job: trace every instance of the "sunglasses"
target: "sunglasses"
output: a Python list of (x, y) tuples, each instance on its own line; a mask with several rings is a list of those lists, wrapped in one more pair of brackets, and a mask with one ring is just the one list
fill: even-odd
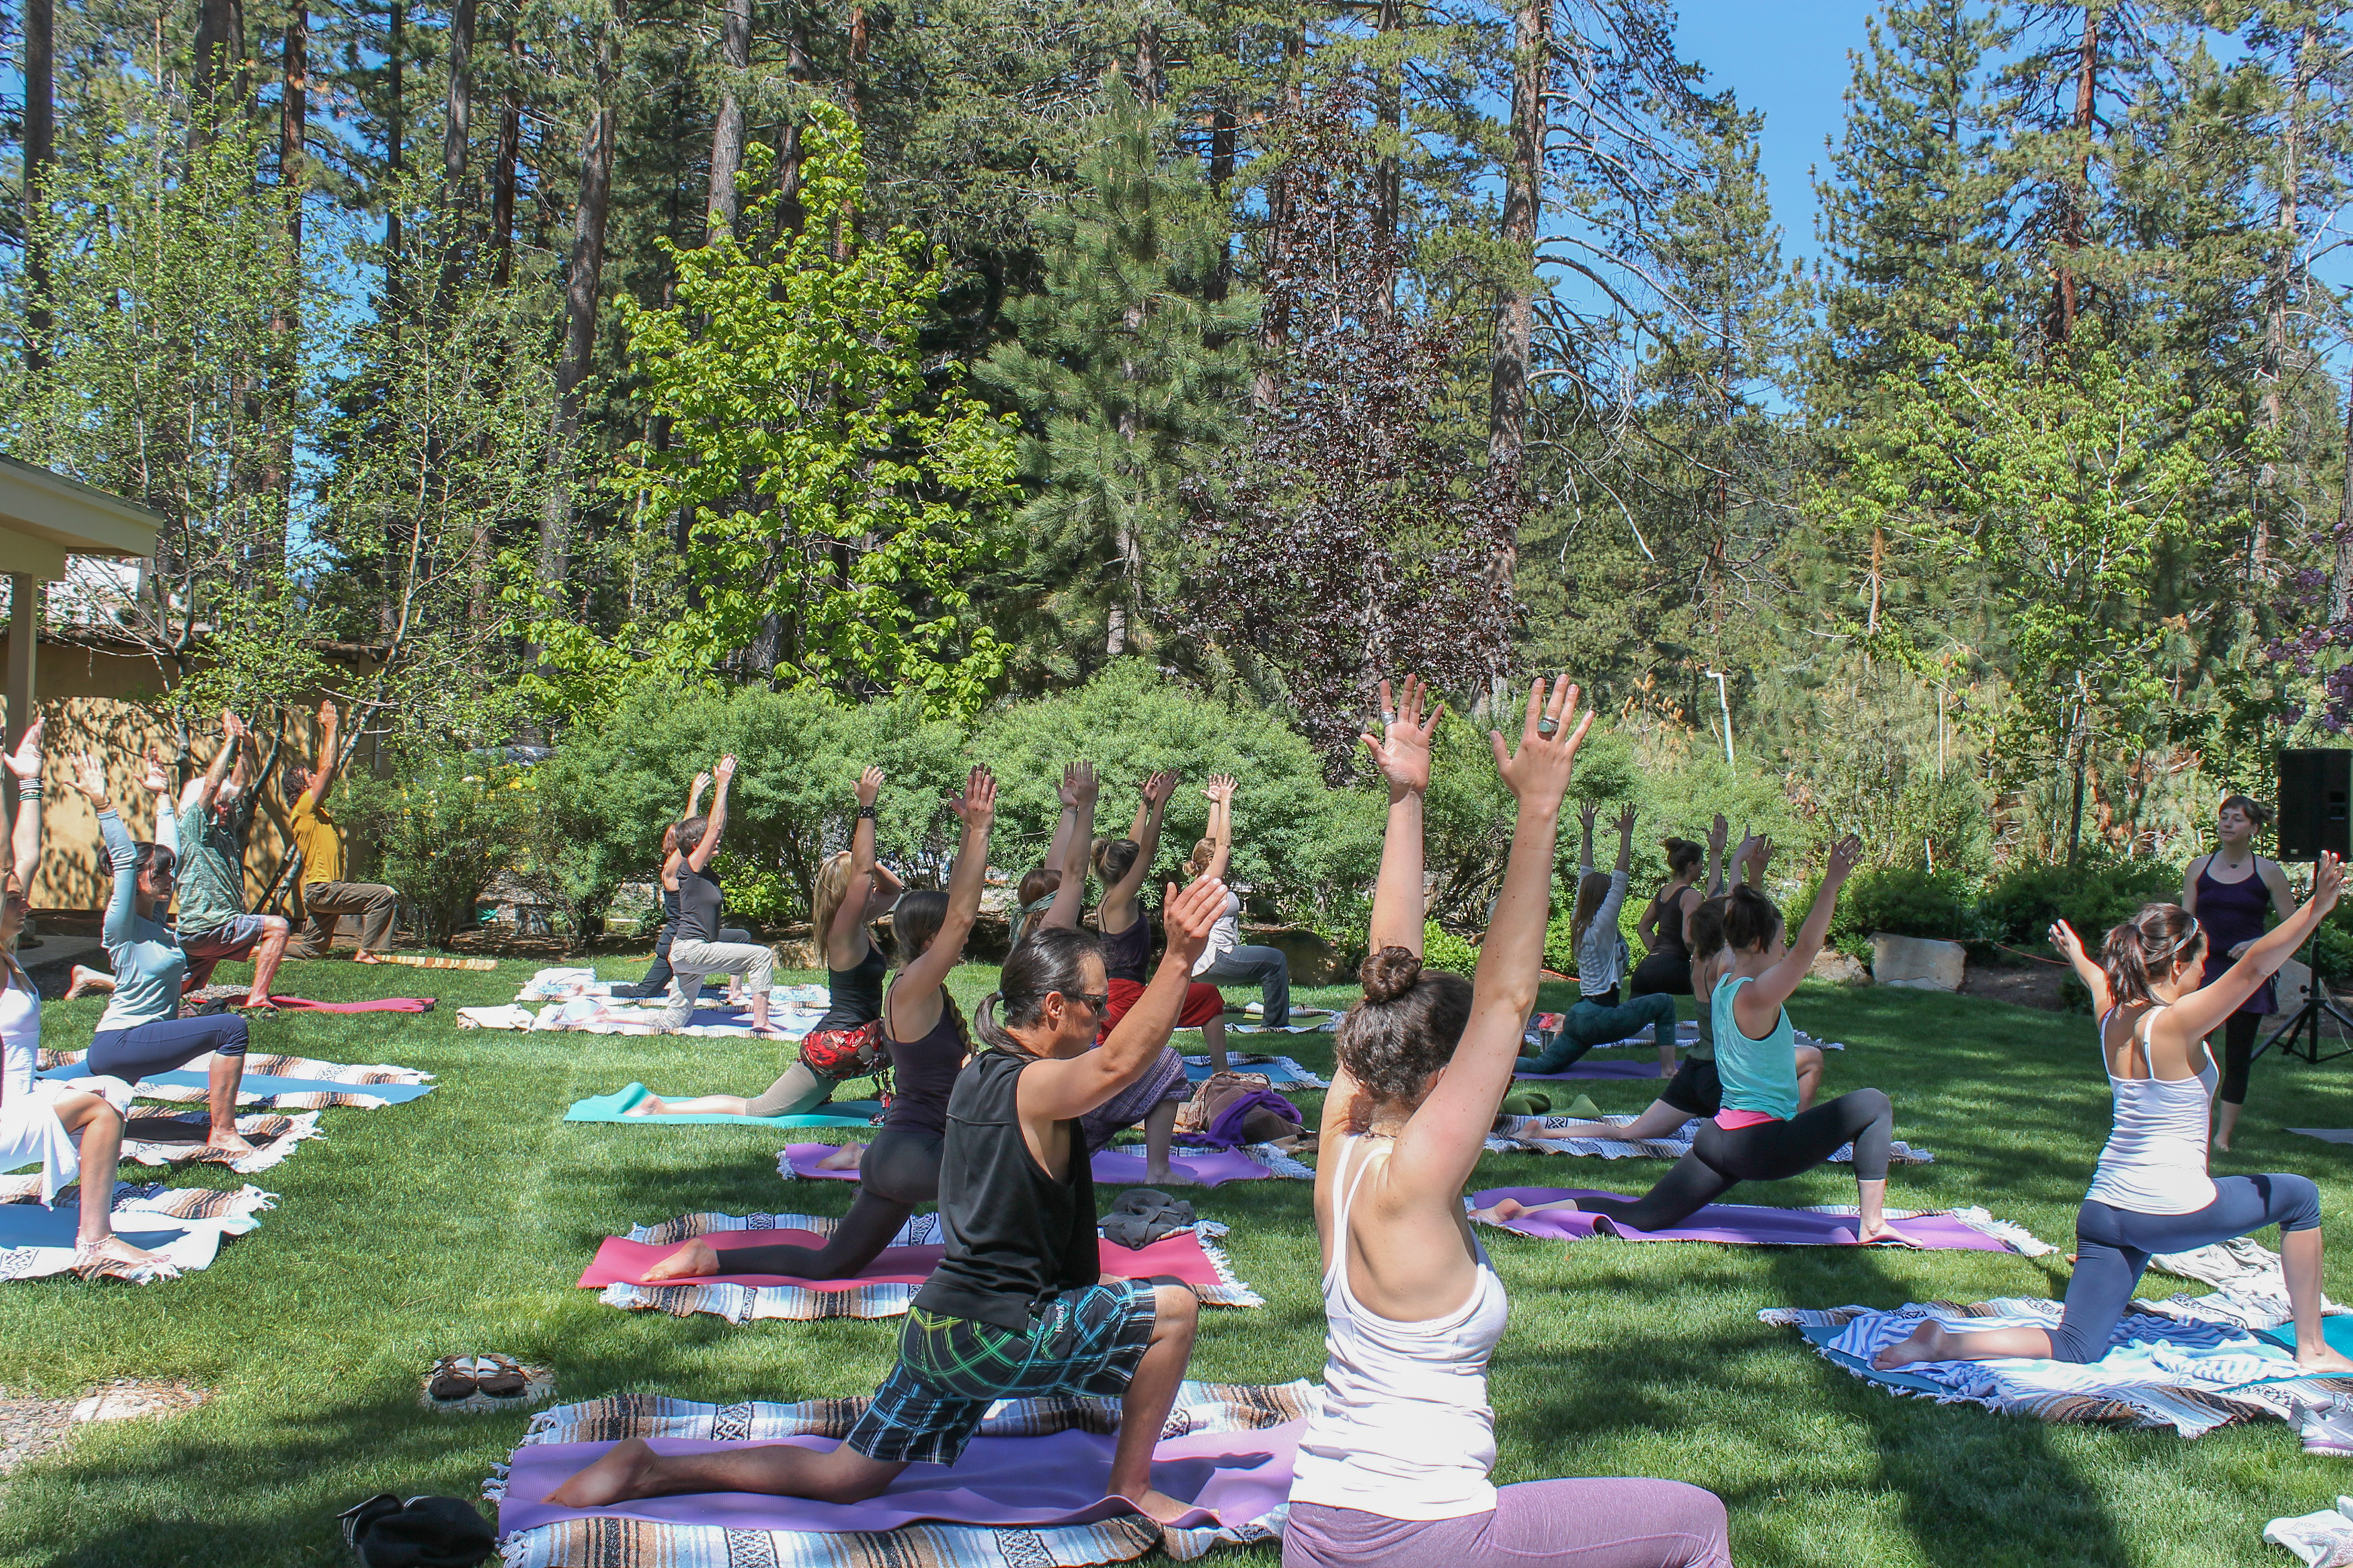
[(1085, 1005), (1091, 1012), (1099, 1015), (1107, 1009), (1110, 997), (1107, 993), (1099, 994), (1065, 994), (1066, 1000)]

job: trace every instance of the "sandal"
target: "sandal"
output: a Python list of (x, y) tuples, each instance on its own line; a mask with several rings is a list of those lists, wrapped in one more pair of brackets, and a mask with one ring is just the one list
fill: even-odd
[(438, 1402), (450, 1403), (471, 1397), (480, 1389), (480, 1381), (473, 1373), (473, 1360), (468, 1357), (448, 1356), (437, 1362), (434, 1374), (427, 1385), (428, 1396)]
[(477, 1370), (489, 1373), (479, 1378), (478, 1385), (480, 1393), (493, 1398), (509, 1399), (522, 1396), (528, 1390), (528, 1380), (517, 1363), (508, 1357), (495, 1355), (477, 1359)]

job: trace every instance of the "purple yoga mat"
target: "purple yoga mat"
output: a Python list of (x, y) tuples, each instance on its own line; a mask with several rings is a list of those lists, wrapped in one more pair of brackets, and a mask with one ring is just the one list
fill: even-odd
[[(1114, 1444), (1112, 1436), (1069, 1431), (1039, 1437), (976, 1437), (954, 1467), (913, 1464), (879, 1497), (848, 1506), (740, 1491), (673, 1495), (576, 1510), (544, 1503), (546, 1494), (612, 1447), (602, 1443), (527, 1445), (515, 1452), (499, 1521), (501, 1534), (569, 1520), (612, 1516), (742, 1530), (833, 1532), (887, 1531), (921, 1521), (1001, 1527), (1062, 1525), (1100, 1521), (1134, 1511), (1104, 1495)], [(1155, 1447), (1151, 1483), (1161, 1492), (1196, 1506), (1178, 1524), (1242, 1523), (1269, 1512), (1288, 1499), (1302, 1421), (1261, 1430), (1198, 1434), (1165, 1439)], [(746, 1450), (778, 1445), (654, 1437), (650, 1445), (662, 1455)], [(839, 1439), (811, 1436), (783, 1439), (787, 1446), (829, 1451)]]
[[(1858, 1221), (1852, 1216), (1752, 1205), (1718, 1204), (1703, 1207), (1682, 1226), (1653, 1231), (1638, 1231), (1612, 1221), (1610, 1233), (1628, 1241), (1690, 1241), (1740, 1245), (1857, 1246)], [(1895, 1231), (1922, 1248), (2010, 1252), (2007, 1245), (1948, 1215), (1925, 1215), (1892, 1222)], [(1571, 1241), (1590, 1240), (1596, 1230), (1598, 1217), (1582, 1213), (1552, 1211), (1516, 1217), (1504, 1228), (1534, 1237)], [(1627, 1195), (1592, 1189), (1509, 1187), (1481, 1192), (1472, 1197), (1474, 1207), (1483, 1208), (1506, 1196), (1531, 1205), (1569, 1198), (1620, 1198)]]
[[(1199, 1185), (1215, 1186), (1229, 1181), (1270, 1179), (1273, 1173), (1246, 1156), (1230, 1151), (1176, 1156), (1170, 1161), (1174, 1172), (1190, 1175)], [(1141, 1156), (1106, 1150), (1096, 1153), (1090, 1165), (1095, 1182), (1130, 1187), (1145, 1184), (1145, 1161)], [(783, 1151), (793, 1173), (802, 1178), (857, 1181), (857, 1171), (819, 1169), (818, 1163), (838, 1146), (830, 1144), (791, 1144)]]
[(1597, 1060), (1589, 1056), (1575, 1062), (1566, 1070), (1549, 1074), (1514, 1073), (1517, 1081), (1560, 1081), (1577, 1079), (1656, 1079), (1663, 1075), (1656, 1058), (1641, 1061)]

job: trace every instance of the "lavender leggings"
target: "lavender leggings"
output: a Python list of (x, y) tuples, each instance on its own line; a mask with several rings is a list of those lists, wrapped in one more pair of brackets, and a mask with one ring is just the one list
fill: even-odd
[(1493, 1512), (1429, 1521), (1399, 1521), (1360, 1510), (1306, 1503), (1292, 1504), (1284, 1538), (1282, 1568), (1516, 1568), (1523, 1564), (1554, 1564), (1572, 1568), (1730, 1568), (1725, 1509), (1713, 1492), (1683, 1483), (1645, 1479), (1563, 1479), (1523, 1483), (1499, 1488)]

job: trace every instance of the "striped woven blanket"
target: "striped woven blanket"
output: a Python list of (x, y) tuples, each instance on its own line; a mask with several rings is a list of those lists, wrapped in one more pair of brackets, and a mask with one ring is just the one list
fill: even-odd
[[(1146, 1519), (1128, 1515), (1092, 1523), (1025, 1527), (917, 1524), (881, 1532), (848, 1533), (743, 1530), (601, 1516), (514, 1531), (501, 1544), (507, 1568), (1073, 1568), (1132, 1561), (1158, 1547), (1175, 1561), (1194, 1561), (1219, 1546), (1280, 1542), (1286, 1505), (1253, 1520), (1191, 1530), (1164, 1530)], [(631, 1436), (771, 1442), (796, 1436), (845, 1436), (870, 1402), (861, 1396), (784, 1404), (755, 1402), (723, 1406), (644, 1394), (625, 1394), (544, 1410), (534, 1417), (523, 1445), (617, 1441)], [(1278, 1386), (1187, 1383), (1181, 1386), (1166, 1431), (1170, 1435), (1265, 1430), (1306, 1418), (1320, 1404), (1319, 1389), (1305, 1381)], [(1001, 1402), (978, 1429), (982, 1437), (1036, 1436), (1073, 1430), (1104, 1434), (1117, 1430), (1118, 1403), (1105, 1398), (1060, 1397)], [(484, 1489), (487, 1500), (503, 1502), (506, 1470), (501, 1468)]]
[[(1607, 1159), (1639, 1157), (1675, 1160), (1689, 1152), (1698, 1122), (1694, 1118), (1671, 1137), (1633, 1142), (1584, 1138), (1561, 1140), (1538, 1138), (1532, 1134), (1543, 1128), (1564, 1128), (1573, 1123), (1570, 1118), (1500, 1115), (1484, 1148), (1491, 1152), (1514, 1152), (1596, 1156)], [(1898, 1140), (1891, 1142), (1890, 1163), (1897, 1164), (1924, 1164), (1935, 1162), (1932, 1153)], [(1850, 1142), (1832, 1153), (1827, 1163), (1851, 1163), (1853, 1149)], [(1632, 1116), (1614, 1115), (1601, 1119), (1622, 1127), (1636, 1120)]]
[[(300, 1057), (248, 1053), (237, 1100), (240, 1108), (290, 1111), (337, 1108), (382, 1109), (430, 1092), (432, 1073), (385, 1064), (352, 1065)], [(201, 1058), (184, 1069), (142, 1079), (133, 1089), (137, 1099), (168, 1102), (203, 1104), (209, 1098), (204, 1072), (210, 1058)], [(41, 1051), (41, 1076), (100, 1092), (102, 1080), (73, 1074), (70, 1069), (84, 1063), (86, 1052), (58, 1052)]]
[[(161, 1264), (123, 1278), (143, 1284), (210, 1266), (224, 1237), (245, 1234), (259, 1226), (258, 1215), (275, 1206), (275, 1196), (249, 1184), (234, 1193), (204, 1188), (166, 1188), (161, 1184), (116, 1184), (111, 1220), (115, 1231), (134, 1245), (161, 1255)], [(59, 1194), (56, 1206), (45, 1209), (37, 1205), (38, 1175), (0, 1182), (0, 1280), (47, 1278), (72, 1269), (79, 1217), (79, 1188)]]

